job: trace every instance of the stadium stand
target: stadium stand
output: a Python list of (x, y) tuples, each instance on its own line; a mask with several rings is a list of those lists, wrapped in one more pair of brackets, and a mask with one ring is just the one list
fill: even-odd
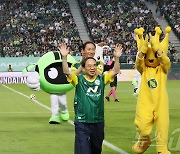
[[(74, 56), (80, 56), (81, 54), (79, 48), (82, 44), (84, 40), (81, 40), (78, 27), (73, 18), (71, 11), (69, 7), (68, 0), (19, 0), (15, 1), (11, 0), (1, 0), (0, 5), (0, 57), (18, 57), (25, 56), (32, 57), (30, 56), (38, 57), (49, 51), (56, 50), (59, 42), (63, 40), (71, 46), (71, 54)], [(135, 28), (144, 27), (145, 31), (151, 32), (154, 36), (154, 28), (160, 24), (154, 19), (152, 11), (147, 7), (143, 0), (103, 0), (99, 1), (95, 0), (78, 0), (82, 15), (83, 16), (90, 39), (97, 43), (104, 41), (106, 45), (104, 48), (104, 56), (111, 56), (116, 43), (123, 43), (123, 55), (120, 59), (121, 63), (126, 63), (130, 64), (134, 63), (137, 50), (135, 39), (134, 30)], [(161, 3), (156, 5), (164, 6), (164, 12), (165, 18), (168, 14), (167, 20), (170, 16), (177, 17), (178, 22), (180, 17), (174, 14), (172, 15), (169, 14), (170, 11), (168, 5), (172, 7), (177, 3), (169, 0), (163, 1), (167, 4)], [(173, 55), (177, 53), (172, 43), (169, 48), (169, 56), (171, 56), (171, 61), (175, 61)], [(169, 21), (170, 25), (174, 24), (173, 30), (179, 30), (179, 25), (173, 20), (175, 22)], [(179, 6), (176, 6), (176, 13)], [(155, 1), (151, 0), (152, 4)]]
[[(85, 0), (79, 0), (79, 5), (81, 6), (81, 10), (85, 19), (90, 32), (91, 32), (92, 39), (94, 42), (98, 42), (105, 41), (110, 48), (113, 49), (115, 43), (123, 43), (124, 50), (121, 59), (121, 63), (134, 63), (137, 51), (134, 34), (134, 29), (138, 27), (144, 27), (145, 30), (152, 33), (154, 36), (154, 28), (159, 25), (153, 16), (152, 12), (147, 7), (143, 1), (131, 0), (132, 1), (126, 0), (114, 0), (104, 1), (106, 0), (99, 1), (93, 0), (89, 1)], [(109, 50), (109, 52), (106, 51), (104, 52), (105, 56), (112, 55), (112, 50)], [(171, 53), (171, 47), (170, 49), (170, 56), (172, 56), (171, 60), (173, 61), (173, 56)]]
[(57, 50), (57, 47), (60, 41), (64, 41), (70, 45), (72, 50), (71, 55), (79, 55), (79, 44), (82, 44), (82, 40), (80, 39), (76, 24), (75, 24), (70, 11), (69, 6), (66, 0), (30, 0), (15, 0), (17, 1), (11, 0), (1, 0), (0, 5), (0, 24), (1, 22), (0, 29), (0, 43), (1, 57), (13, 57), (30, 56), (28, 57), (35, 56), (41, 56), (48, 51)]
[(166, 0), (162, 1), (158, 0), (157, 3), (157, 10), (162, 10), (161, 15), (164, 15), (165, 18), (168, 22), (175, 34), (178, 38), (179, 40), (180, 38), (180, 23), (179, 25), (180, 21), (180, 8), (179, 1), (177, 0)]

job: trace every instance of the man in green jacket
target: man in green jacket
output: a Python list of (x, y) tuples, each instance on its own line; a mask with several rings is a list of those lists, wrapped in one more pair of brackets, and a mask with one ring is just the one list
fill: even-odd
[(81, 65), (83, 70), (86, 73), (77, 75), (69, 70), (67, 62), (67, 57), (69, 50), (64, 42), (59, 47), (62, 56), (63, 64), (63, 71), (67, 76), (67, 80), (74, 85), (75, 89), (75, 99), (74, 103), (75, 117), (75, 151), (74, 149), (75, 154), (100, 154), (102, 150), (102, 144), (104, 137), (104, 91), (105, 85), (113, 81), (115, 75), (117, 75), (120, 69), (119, 58), (122, 52), (122, 45), (117, 44), (114, 52), (114, 56), (115, 62), (114, 69), (103, 75), (97, 75), (97, 64), (96, 60), (92, 57), (88, 57), (83, 60)]

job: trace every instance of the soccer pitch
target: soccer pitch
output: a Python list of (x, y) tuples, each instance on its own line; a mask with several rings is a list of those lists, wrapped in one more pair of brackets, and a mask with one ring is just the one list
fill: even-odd
[[(67, 93), (68, 106), (71, 121), (67, 122), (63, 122), (59, 125), (50, 125), (48, 121), (51, 115), (50, 108), (50, 101), (49, 94), (39, 90), (39, 92), (30, 90), (26, 85), (20, 84), (2, 85), (1, 83), (0, 88), (0, 153), (3, 154), (42, 154), (73, 154), (74, 148), (74, 126), (71, 124), (74, 118), (73, 103), (74, 89)], [(133, 153), (131, 149), (137, 138), (136, 129), (134, 123), (136, 104), (136, 98), (132, 96), (133, 92), (133, 87), (130, 82), (118, 82), (117, 96), (120, 101), (119, 103), (113, 101), (112, 95), (110, 98), (110, 102), (105, 101), (105, 142), (104, 142), (102, 154)], [(179, 123), (180, 115), (180, 80), (168, 81), (167, 87), (169, 98), (170, 117), (169, 140), (169, 148), (172, 154), (180, 154), (180, 121)], [(154, 128), (151, 137), (152, 143), (148, 150), (144, 154), (156, 154), (156, 140), (154, 136), (155, 130)], [(36, 95), (36, 101), (32, 101), (29, 97), (32, 93)], [(105, 89), (105, 95), (109, 92), (110, 88), (108, 84)]]

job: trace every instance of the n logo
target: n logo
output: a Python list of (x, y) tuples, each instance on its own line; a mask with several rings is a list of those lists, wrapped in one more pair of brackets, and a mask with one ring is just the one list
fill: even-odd
[(88, 88), (87, 92), (91, 92), (92, 90), (93, 93), (97, 92), (98, 88), (98, 86), (95, 86), (94, 89), (91, 87)]
[(156, 80), (154, 79), (150, 79), (149, 81), (148, 79), (148, 84), (149, 88), (154, 89), (156, 88), (158, 84)]

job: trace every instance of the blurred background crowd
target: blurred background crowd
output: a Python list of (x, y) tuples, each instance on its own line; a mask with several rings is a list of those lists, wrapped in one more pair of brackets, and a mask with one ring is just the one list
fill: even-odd
[[(49, 51), (53, 51), (58, 50), (58, 45), (61, 41), (65, 41), (70, 47), (72, 56), (81, 56), (81, 48), (83, 41), (80, 37), (79, 33), (68, 4), (67, 0), (0, 0), (0, 57), (39, 57)], [(79, 0), (79, 4), (86, 27), (89, 33), (90, 39), (96, 43), (104, 42), (103, 51), (104, 56), (111, 56), (116, 43), (121, 43), (123, 46), (123, 55), (121, 58), (121, 63), (127, 63), (131, 64), (134, 63), (137, 50), (134, 32), (134, 28), (144, 27), (145, 33), (150, 32), (154, 35), (154, 27), (159, 26), (154, 18), (152, 12), (148, 9), (143, 0), (100, 0), (102, 1), (94, 0)], [(178, 38), (180, 40), (180, 36), (179, 13), (180, 7), (177, 0), (158, 0), (156, 1), (152, 0), (149, 2), (156, 4), (156, 13), (158, 13), (165, 18)], [(170, 43), (169, 50), (169, 55), (172, 61), (174, 61), (174, 56), (177, 52), (174, 47), (173, 43)], [(161, 35), (162, 39), (165, 36)]]

